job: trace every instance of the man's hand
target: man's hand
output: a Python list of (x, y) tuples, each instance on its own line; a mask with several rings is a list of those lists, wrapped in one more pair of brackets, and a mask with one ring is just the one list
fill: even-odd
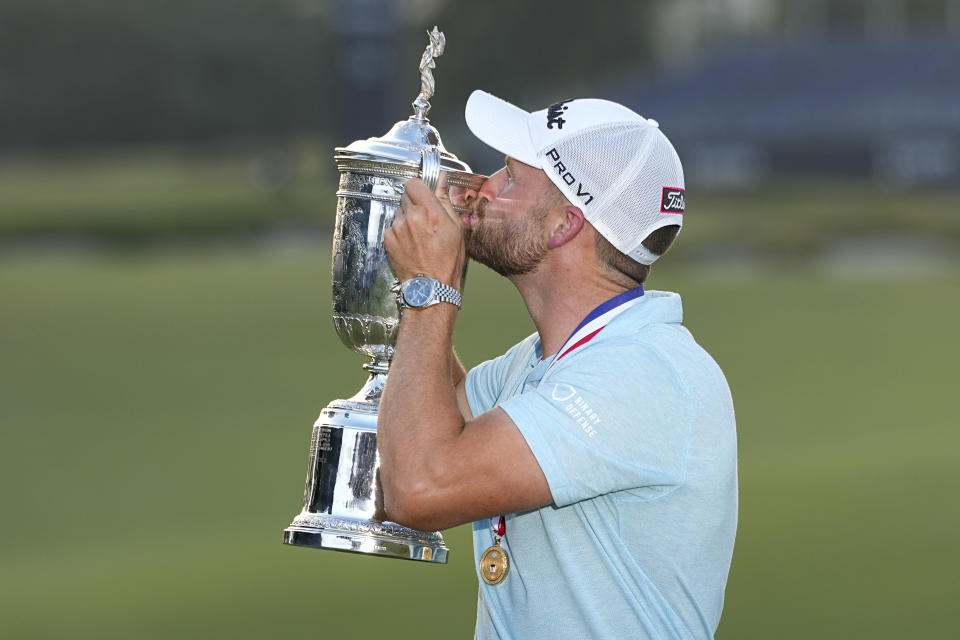
[[(406, 182), (400, 206), (392, 225), (384, 234), (384, 243), (392, 270), (399, 280), (403, 281), (421, 274), (435, 278), (459, 290), (462, 271), (466, 256), (464, 241), (464, 225), (447, 198), (445, 187), (440, 186), (436, 194), (430, 190), (422, 180), (414, 178)], [(441, 186), (445, 181), (445, 171), (440, 178)]]

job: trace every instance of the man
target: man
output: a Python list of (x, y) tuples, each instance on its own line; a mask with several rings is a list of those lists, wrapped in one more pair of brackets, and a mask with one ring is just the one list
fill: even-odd
[[(386, 513), (393, 521), (430, 531), (472, 521), (480, 582), (476, 636), (480, 638), (711, 638), (718, 624), (736, 528), (736, 440), (732, 402), (722, 371), (682, 326), (679, 296), (642, 289), (651, 264), (669, 246), (684, 220), (684, 182), (679, 158), (658, 125), (613, 102), (573, 99), (531, 114), (478, 90), (466, 104), (467, 125), (482, 141), (507, 155), (506, 166), (488, 179), (477, 195), (467, 194), (472, 213), (460, 217), (419, 180), (408, 181), (399, 212), (385, 239), (393, 271), (404, 284), (402, 322), (379, 417), (378, 438)], [(495, 360), (481, 364), (467, 375), (452, 352), (452, 334), (459, 303), (460, 274), (467, 254), (509, 278), (519, 291), (538, 331)]]

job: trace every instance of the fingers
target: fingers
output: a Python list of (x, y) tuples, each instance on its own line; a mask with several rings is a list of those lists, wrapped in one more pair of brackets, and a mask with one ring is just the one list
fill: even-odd
[(418, 205), (423, 204), (430, 199), (436, 197), (434, 194), (420, 178), (411, 178), (404, 183), (404, 197), (409, 199), (412, 203)]
[(406, 190), (401, 197), (400, 207), (397, 215), (394, 221), (393, 226), (401, 225), (397, 229), (406, 229), (411, 225), (419, 227), (430, 224), (427, 207), (417, 204), (415, 199), (410, 196)]
[(462, 270), (463, 252), (463, 227), (449, 221), (442, 207), (434, 200), (430, 206), (416, 205), (417, 186), (414, 186), (412, 197), (406, 193), (401, 198), (400, 207), (389, 228), (384, 231), (384, 244), (391, 267), (397, 278), (404, 280), (422, 273), (448, 283), (456, 283)]
[(456, 212), (450, 199), (446, 185), (447, 171), (441, 171), (437, 189), (433, 191), (419, 178), (409, 179), (404, 185), (404, 191), (401, 197), (401, 212), (408, 216), (415, 211), (425, 213), (425, 218), (428, 224), (434, 227), (445, 222), (444, 218), (458, 227), (462, 227), (462, 220)]

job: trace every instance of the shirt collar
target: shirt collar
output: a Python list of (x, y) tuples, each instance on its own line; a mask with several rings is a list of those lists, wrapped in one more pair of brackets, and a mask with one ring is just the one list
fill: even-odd
[[(610, 324), (618, 324), (622, 322), (630, 322), (633, 329), (655, 323), (681, 323), (683, 319), (682, 304), (681, 296), (674, 292), (646, 290), (641, 286), (617, 295), (606, 301), (590, 312), (584, 320), (578, 325), (578, 329), (592, 319), (623, 302), (642, 296), (645, 300), (644, 304), (637, 305), (612, 320)], [(532, 365), (539, 366), (544, 363), (541, 340), (537, 337), (534, 344)], [(551, 362), (557, 354), (553, 354), (545, 362)]]

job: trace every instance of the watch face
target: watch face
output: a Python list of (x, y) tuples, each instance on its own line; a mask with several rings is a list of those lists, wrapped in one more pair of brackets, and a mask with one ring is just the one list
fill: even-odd
[(403, 296), (406, 303), (413, 307), (418, 307), (422, 306), (428, 302), (432, 296), (434, 288), (434, 283), (429, 278), (419, 277), (410, 280), (405, 285), (403, 291)]

